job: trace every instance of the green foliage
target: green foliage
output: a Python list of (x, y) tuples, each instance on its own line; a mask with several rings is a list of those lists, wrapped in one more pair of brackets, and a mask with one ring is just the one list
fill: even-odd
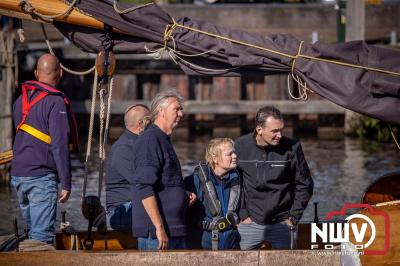
[(363, 117), (361, 120), (360, 126), (356, 131), (357, 135), (362, 138), (384, 142), (389, 141), (391, 137), (390, 131), (386, 123), (383, 122), (372, 118), (367, 117)]

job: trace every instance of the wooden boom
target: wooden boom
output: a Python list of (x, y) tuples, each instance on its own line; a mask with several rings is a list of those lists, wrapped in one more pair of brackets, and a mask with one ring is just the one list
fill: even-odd
[[(88, 15), (84, 14), (74, 9), (66, 15), (54, 18), (54, 20), (71, 24), (88, 27), (99, 29), (101, 30), (104, 29), (104, 23)], [(0, 0), (0, 15), (30, 20), (43, 23), (49, 23), (48, 21), (38, 18), (34, 17), (30, 14), (24, 11), (20, 4), (21, 0)], [(34, 7), (35, 11), (43, 15), (49, 16), (53, 16), (57, 15), (62, 14), (69, 9), (69, 5), (59, 0), (29, 0), (29, 3)], [(113, 27), (113, 31), (121, 33), (128, 34), (127, 33)]]

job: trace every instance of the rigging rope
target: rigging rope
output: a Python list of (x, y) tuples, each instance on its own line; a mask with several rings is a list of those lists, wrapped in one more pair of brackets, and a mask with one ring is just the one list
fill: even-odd
[[(70, 69), (66, 67), (60, 62), (60, 65), (63, 70), (71, 74), (78, 75), (85, 75), (90, 73), (94, 71), (95, 67), (95, 65), (91, 68), (85, 71), (75, 71)], [(47, 44), (49, 51), (52, 55), (56, 55), (55, 54), (51, 46), (51, 44), (49, 40), (48, 39), (47, 34), (45, 28), (43, 24), (40, 24), (42, 29), (42, 31), (44, 35), (46, 44)]]
[(117, 0), (114, 0), (113, 3), (114, 10), (119, 14), (125, 14), (136, 10), (143, 7), (154, 4), (154, 2), (149, 3), (137, 6), (136, 6), (122, 10), (119, 9), (117, 5)]
[[(107, 143), (107, 139), (108, 135), (109, 125), (111, 114), (111, 102), (113, 89), (114, 81), (114, 77), (112, 77), (110, 81), (109, 91), (108, 95), (109, 94), (107, 105), (106, 123), (105, 126), (105, 133), (103, 143), (105, 146)], [(105, 159), (106, 157), (105, 150), (104, 148), (102, 158)]]
[(99, 116), (100, 120), (99, 137), (99, 158), (102, 159), (103, 159), (103, 138), (104, 134), (103, 129), (104, 131), (105, 114), (105, 110), (104, 97), (106, 93), (106, 89), (102, 88), (99, 92), (99, 97), (100, 111)]
[(387, 124), (388, 126), (392, 137), (398, 149), (400, 150), (400, 146), (398, 142), (394, 132), (390, 124), (388, 122)]
[[(194, 28), (177, 23), (174, 18), (172, 18), (173, 24), (168, 24), (165, 31), (164, 35), (164, 39), (170, 40), (169, 39), (172, 35), (173, 30), (177, 27), (183, 28), (192, 31), (196, 32), (216, 38), (232, 42), (238, 44), (269, 52), (275, 54), (283, 56), (294, 60), (298, 58), (302, 58), (340, 65), (345, 66), (377, 72), (387, 74), (393, 75), (400, 76), (399, 72), (390, 71), (377, 68), (370, 67), (342, 62), (340, 61), (327, 59), (304, 55), (299, 52), (298, 54), (294, 55), (281, 52), (271, 49), (256, 45), (248, 43), (243, 41), (237, 40), (221, 35), (208, 32)], [(294, 69), (292, 61), (292, 70)], [(300, 47), (302, 44), (300, 42)]]
[[(111, 77), (108, 94), (107, 106), (105, 106), (104, 98), (105, 94), (100, 99), (100, 107), (101, 111), (100, 116), (100, 129), (99, 152), (100, 163), (99, 172), (98, 196), (100, 199), (101, 197), (102, 185), (103, 181), (104, 171), (104, 165), (106, 158), (106, 148), (108, 136), (109, 128), (109, 124), (111, 112), (111, 104), (112, 94), (114, 79), (115, 78)], [(102, 94), (100, 92), (100, 97)]]
[(88, 164), (91, 153), (91, 148), (93, 136), (94, 118), (95, 109), (96, 103), (96, 93), (98, 84), (97, 82), (98, 78), (98, 74), (96, 69), (95, 69), (93, 86), (92, 89), (92, 99), (91, 103), (90, 120), (89, 124), (88, 137), (86, 155), (85, 163), (84, 182), (83, 189), (82, 198), (85, 198), (86, 194), (86, 190), (88, 173)]
[(147, 48), (147, 46), (144, 47), (146, 51), (147, 52), (151, 53), (150, 56), (157, 60), (162, 59), (162, 58), (166, 51), (167, 53), (174, 62), (174, 63), (178, 65), (178, 61), (182, 62), (185, 64), (197, 69), (197, 70), (202, 71), (206, 71), (210, 72), (214, 74), (222, 74), (239, 68), (241, 67), (237, 67), (222, 69), (213, 69), (200, 66), (190, 62), (182, 58), (182, 56), (189, 57), (194, 57), (208, 54), (212, 52), (216, 52), (214, 50), (210, 50), (196, 54), (187, 54), (181, 53), (177, 50), (176, 49), (176, 44), (175, 39), (171, 36), (167, 37), (170, 38), (173, 42), (173, 48), (168, 47), (167, 44), (168, 39), (164, 39), (164, 46), (155, 50), (150, 50), (152, 49)]
[[(164, 33), (164, 46), (155, 50), (151, 50), (145, 47), (146, 51), (152, 53), (155, 59), (160, 59), (166, 50), (172, 60), (177, 64), (178, 60), (198, 70), (204, 71), (208, 71), (212, 73), (223, 72), (227, 72), (239, 68), (239, 67), (224, 69), (212, 69), (203, 67), (192, 63), (179, 56), (179, 55), (186, 56), (193, 56), (193, 57), (215, 52), (214, 50), (209, 50), (198, 54), (188, 55), (179, 53), (176, 48), (176, 44), (172, 34), (174, 30), (178, 27), (216, 38), (228, 41), (237, 44), (261, 50), (292, 59), (291, 68), (291, 73), (289, 73), (287, 82), (289, 95), (296, 100), (307, 100), (307, 91), (313, 92), (301, 78), (298, 74), (295, 74), (295, 67), (296, 59), (301, 58), (345, 66), (392, 75), (400, 76), (399, 72), (390, 71), (376, 68), (342, 62), (341, 61), (325, 59), (301, 54), (301, 49), (304, 41), (301, 41), (296, 55), (289, 54), (238, 40), (217, 34), (208, 32), (187, 26), (177, 23), (175, 19), (172, 17), (173, 24), (167, 24)], [(299, 97), (294, 96), (290, 88), (290, 77), (298, 84)], [(167, 44), (171, 39), (173, 43), (173, 48), (168, 47)]]
[(21, 9), (27, 13), (34, 15), (45, 21), (50, 22), (54, 21), (53, 20), (53, 19), (66, 16), (73, 10), (77, 0), (73, 0), (71, 4), (70, 3), (67, 9), (67, 10), (59, 14), (53, 15), (45, 15), (38, 12), (37, 12), (35, 7), (28, 1), (30, 0), (21, 0), (19, 6), (21, 6)]

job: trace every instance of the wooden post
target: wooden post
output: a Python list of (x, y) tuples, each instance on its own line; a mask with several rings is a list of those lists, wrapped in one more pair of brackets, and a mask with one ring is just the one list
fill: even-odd
[(159, 92), (160, 88), (160, 75), (156, 74), (142, 74), (137, 76), (138, 80), (138, 87), (142, 89), (143, 95), (143, 99), (149, 101), (151, 101), (158, 92)]
[[(364, 40), (365, 36), (365, 7), (364, 0), (348, 0), (346, 10), (346, 41)], [(349, 110), (345, 110), (345, 133), (348, 135), (354, 135), (355, 131), (360, 125), (361, 115)]]
[[(4, 20), (9, 23), (3, 27), (0, 32), (0, 153), (12, 149), (12, 137), (13, 132), (12, 125), (12, 101), (16, 78), (15, 73), (17, 59), (14, 50), (15, 38), (12, 26), (12, 19), (8, 20)], [(1, 181), (0, 185), (2, 186), (8, 183), (9, 179), (9, 171), (10, 167), (9, 163), (4, 165), (0, 165), (0, 177)]]

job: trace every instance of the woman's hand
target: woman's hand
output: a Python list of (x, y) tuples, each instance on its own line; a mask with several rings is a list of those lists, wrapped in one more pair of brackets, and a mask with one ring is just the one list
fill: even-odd
[(189, 206), (191, 206), (195, 203), (197, 199), (197, 195), (195, 193), (188, 191), (186, 191), (188, 198), (189, 202), (188, 203)]

